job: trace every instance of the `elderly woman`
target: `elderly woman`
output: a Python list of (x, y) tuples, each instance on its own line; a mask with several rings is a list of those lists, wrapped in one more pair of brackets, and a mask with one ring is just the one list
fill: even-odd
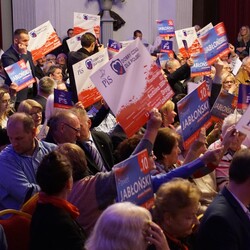
[(187, 180), (179, 179), (175, 179), (162, 185), (156, 194), (155, 205), (153, 212), (153, 219), (163, 230), (168, 242), (169, 246), (171, 250), (186, 250), (191, 249), (192, 243), (188, 242), (187, 238), (193, 233), (194, 226), (198, 226), (199, 222), (196, 215), (197, 215), (199, 208), (200, 192), (196, 186)]
[(48, 127), (46, 125), (42, 125), (42, 113), (43, 109), (40, 103), (32, 99), (27, 99), (23, 101), (22, 101), (19, 106), (17, 111), (26, 113), (32, 116), (32, 118), (34, 121), (36, 129), (37, 129), (36, 134), (37, 139), (41, 139), (45, 138), (48, 131)]
[(237, 95), (238, 95), (238, 85), (236, 81), (235, 76), (231, 73), (224, 73), (222, 76), (221, 81), (222, 85), (222, 89), (223, 89), (232, 94)]
[(167, 242), (163, 232), (160, 227), (153, 222), (149, 211), (142, 207), (140, 207), (128, 202), (126, 202), (113, 204), (105, 210), (98, 220), (92, 233), (85, 246), (86, 250), (135, 250), (146, 250), (149, 244), (154, 244), (155, 249), (162, 250), (166, 250), (170, 249)]
[(37, 173), (37, 182), (41, 188), (36, 208), (32, 218), (30, 232), (31, 237), (30, 242), (30, 249), (42, 250), (46, 249), (61, 250), (82, 250), (84, 245), (85, 238), (84, 233), (80, 226), (75, 221), (79, 214), (78, 209), (66, 200), (72, 188), (73, 183), (72, 176), (72, 166), (65, 156), (55, 151), (46, 155), (40, 164)]

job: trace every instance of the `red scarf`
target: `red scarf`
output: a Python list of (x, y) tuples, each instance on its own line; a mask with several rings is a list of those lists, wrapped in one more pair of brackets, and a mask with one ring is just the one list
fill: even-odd
[(189, 248), (179, 240), (176, 238), (170, 235), (166, 232), (164, 232), (164, 233), (167, 238), (168, 239), (169, 239), (175, 244), (181, 248), (183, 250), (189, 250)]
[(64, 209), (65, 210), (71, 215), (73, 219), (76, 219), (79, 215), (80, 214), (78, 208), (64, 199), (53, 196), (46, 195), (45, 193), (41, 192), (39, 194), (38, 202), (41, 203), (45, 204), (48, 203), (60, 208)]

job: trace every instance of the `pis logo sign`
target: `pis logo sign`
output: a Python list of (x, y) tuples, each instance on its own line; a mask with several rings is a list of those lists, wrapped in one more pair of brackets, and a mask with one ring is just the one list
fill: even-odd
[(111, 61), (111, 65), (110, 65), (112, 69), (116, 74), (121, 75), (125, 74), (126, 72), (124, 67), (119, 59), (114, 60), (112, 63)]
[(86, 60), (85, 64), (87, 69), (91, 70), (92, 69), (93, 69), (92, 59), (87, 59), (89, 60)]

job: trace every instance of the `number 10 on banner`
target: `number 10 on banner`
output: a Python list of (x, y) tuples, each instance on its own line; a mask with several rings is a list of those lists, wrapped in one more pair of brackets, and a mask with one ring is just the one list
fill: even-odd
[(208, 93), (209, 93), (208, 87), (205, 81), (198, 87), (198, 95), (201, 101), (203, 101), (208, 97)]
[(141, 171), (145, 174), (149, 173), (153, 168), (153, 165), (150, 160), (149, 157), (147, 150), (145, 150), (141, 152), (138, 156), (138, 160)]

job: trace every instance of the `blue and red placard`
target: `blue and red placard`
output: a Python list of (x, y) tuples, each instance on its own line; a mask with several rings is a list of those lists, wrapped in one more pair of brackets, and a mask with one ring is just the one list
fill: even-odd
[(250, 99), (250, 85), (243, 84), (239, 84), (239, 86), (238, 101), (237, 108), (242, 109), (247, 109), (248, 105), (249, 107)]
[(173, 20), (157, 20), (156, 23), (157, 21), (157, 26), (159, 34), (162, 37), (174, 37), (175, 35), (175, 30)]
[(213, 120), (215, 121), (220, 120), (224, 120), (224, 118), (233, 113), (237, 105), (237, 97), (234, 95), (229, 93), (225, 90), (221, 90), (221, 91), (216, 100), (212, 108), (211, 109), (211, 115), (213, 116)]
[(19, 91), (25, 88), (30, 85), (36, 81), (33, 77), (30, 70), (27, 66), (24, 60), (21, 60), (9, 66), (5, 67), (5, 70), (7, 73), (12, 82), (16, 83), (18, 86), (17, 91)]
[(72, 92), (70, 92), (62, 90), (54, 89), (54, 107), (66, 109), (68, 109), (72, 108), (73, 104), (72, 99)]
[(211, 119), (209, 102), (208, 98), (209, 94), (206, 82), (201, 83), (196, 89), (179, 101), (177, 104), (178, 111), (182, 133), (184, 143), (183, 148), (188, 149), (194, 140), (198, 137), (200, 129), (203, 127), (207, 128), (211, 126), (212, 122)]
[(148, 155), (147, 150), (144, 150), (139, 153), (135, 155), (133, 155), (129, 158), (122, 162), (117, 164), (113, 168), (115, 175), (117, 191), (117, 200), (120, 202), (129, 201), (140, 206), (142, 206), (148, 209), (151, 209), (154, 203), (154, 196), (152, 186), (150, 173), (151, 167), (149, 163)]

